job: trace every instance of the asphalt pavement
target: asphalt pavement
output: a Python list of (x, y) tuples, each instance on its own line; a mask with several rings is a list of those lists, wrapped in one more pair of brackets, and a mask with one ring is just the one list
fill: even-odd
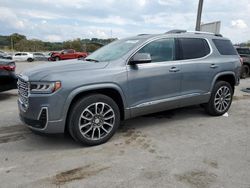
[[(234, 100), (228, 114), (218, 117), (212, 117), (206, 114), (200, 106), (195, 106), (162, 112), (136, 118), (123, 122), (118, 131), (110, 141), (103, 145), (92, 147), (84, 147), (76, 143), (67, 135), (57, 135), (43, 136), (35, 134), (19, 121), (17, 106), (17, 90), (0, 93), (0, 187), (85, 187), (89, 188), (96, 187), (100, 188), (105, 187), (128, 187), (145, 188), (149, 187), (186, 188), (250, 188), (250, 94), (242, 92), (243, 88), (250, 87), (250, 78), (242, 80), (240, 85), (236, 89)], [(32, 63), (17, 63), (17, 73), (34, 66), (45, 62), (34, 62)]]

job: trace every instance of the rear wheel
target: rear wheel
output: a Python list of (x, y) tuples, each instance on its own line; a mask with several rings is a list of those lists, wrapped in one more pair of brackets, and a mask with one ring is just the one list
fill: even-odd
[(233, 96), (233, 90), (231, 86), (228, 82), (223, 81), (219, 81), (217, 82), (216, 82), (209, 101), (205, 106), (206, 111), (211, 115), (215, 116), (219, 116), (222, 115), (227, 112), (231, 105), (232, 100)]
[(94, 94), (85, 97), (76, 102), (73, 106), (70, 112), (69, 117), (69, 121), (68, 125), (69, 131), (72, 137), (77, 141), (83, 144), (88, 145), (98, 145), (104, 143), (110, 139), (118, 128), (120, 121), (120, 114), (119, 109), (116, 103), (109, 97), (104, 95), (98, 94)]
[(30, 58), (28, 58), (27, 61), (29, 62), (33, 62), (34, 59)]
[(244, 64), (242, 67), (242, 72), (241, 77), (243, 78), (247, 78), (250, 74), (250, 67), (248, 65)]

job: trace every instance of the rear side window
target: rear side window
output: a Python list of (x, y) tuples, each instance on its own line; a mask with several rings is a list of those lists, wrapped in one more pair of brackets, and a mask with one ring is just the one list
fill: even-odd
[(237, 52), (233, 46), (230, 40), (220, 39), (213, 39), (213, 41), (216, 47), (221, 55), (237, 55)]
[(182, 50), (181, 59), (191, 59), (200, 58), (205, 56), (209, 54), (210, 53), (210, 49), (208, 44), (206, 40), (205, 39), (197, 38), (179, 38), (180, 46), (180, 47)]

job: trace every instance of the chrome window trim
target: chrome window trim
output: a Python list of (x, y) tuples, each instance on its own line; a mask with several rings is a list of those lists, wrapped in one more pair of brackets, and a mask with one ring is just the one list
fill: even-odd
[[(127, 59), (126, 61), (126, 65), (129, 65), (130, 59), (140, 50), (145, 46), (150, 43), (160, 39), (175, 39), (182, 38), (182, 37), (171, 37), (161, 36), (162, 37), (153, 38), (142, 44), (132, 53), (131, 54)], [(183, 37), (184, 38), (191, 38), (198, 39), (202, 39), (206, 40), (206, 41), (208, 44), (210, 51), (210, 53), (203, 57), (190, 59), (176, 60), (172, 60), (170, 61), (175, 61), (182, 62), (196, 60), (201, 60), (205, 59), (210, 56), (213, 52), (213, 49), (209, 40), (207, 39), (209, 38), (201, 37)], [(161, 61), (164, 62), (169, 62), (167, 61)], [(161, 63), (159, 62), (153, 62), (156, 63)]]

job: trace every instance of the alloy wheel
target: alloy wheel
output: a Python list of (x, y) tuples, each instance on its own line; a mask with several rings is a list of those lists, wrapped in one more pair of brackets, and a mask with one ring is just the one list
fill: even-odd
[(230, 90), (227, 86), (223, 86), (221, 87), (217, 90), (217, 91), (215, 95), (214, 104), (217, 111), (220, 112), (226, 111), (227, 109), (230, 105), (232, 97)]
[(89, 140), (99, 140), (103, 138), (109, 134), (114, 126), (115, 122), (115, 113), (113, 109), (107, 104), (102, 102), (98, 102), (90, 105), (85, 108), (81, 114), (79, 120), (79, 124), (78, 124), (80, 132), (82, 136)]

